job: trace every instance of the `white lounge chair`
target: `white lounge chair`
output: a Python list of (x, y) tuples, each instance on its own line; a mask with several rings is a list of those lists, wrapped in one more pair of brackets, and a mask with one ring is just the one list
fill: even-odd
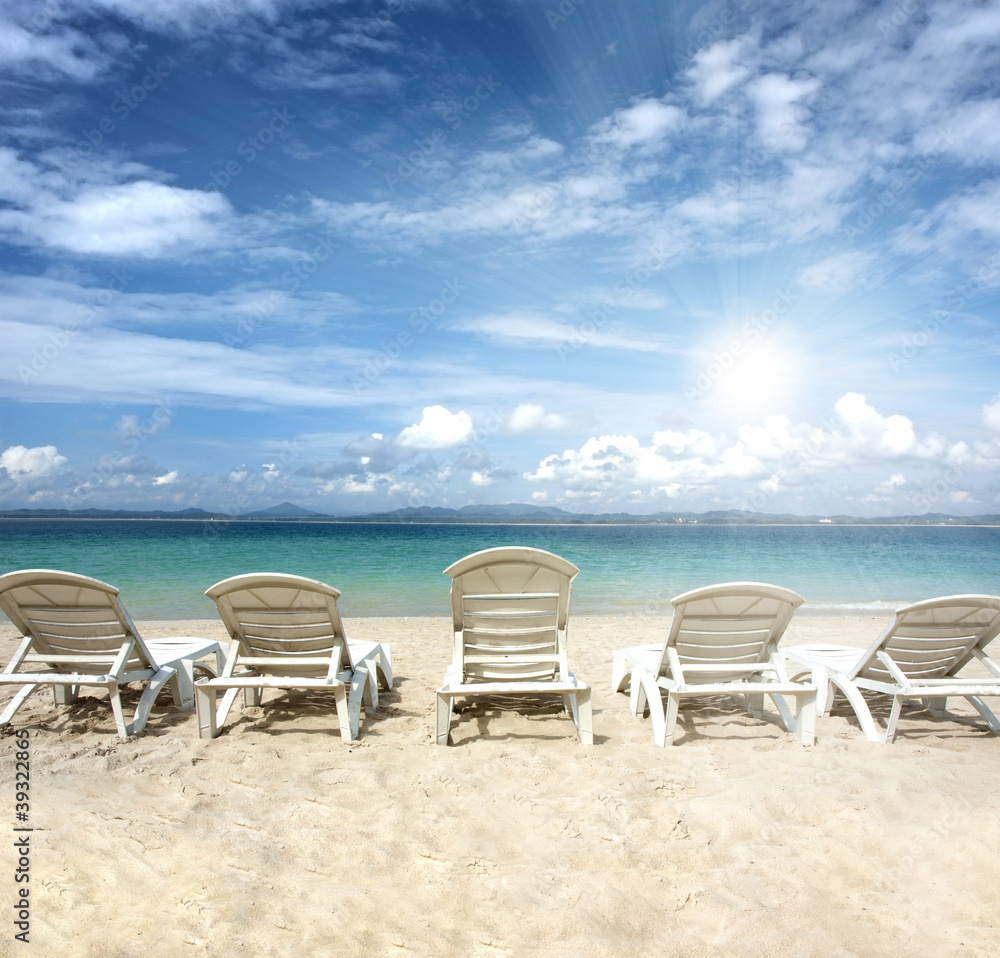
[[(323, 690), (334, 694), (342, 737), (346, 742), (357, 738), (362, 700), (373, 710), (378, 706), (378, 685), (392, 689), (391, 647), (377, 643), (347, 641), (337, 606), (340, 591), (319, 581), (293, 575), (274, 573), (255, 573), (230, 577), (210, 587), (205, 594), (214, 600), (231, 639), (224, 669), (218, 678), (197, 682), (195, 688), (199, 734), (203, 739), (215, 737), (229, 712), (238, 691), (244, 690), (244, 705), (260, 705), (263, 688)], [(222, 703), (216, 710), (217, 692), (224, 691)]]
[[(868, 740), (888, 744), (894, 740), (903, 700), (922, 699), (932, 716), (944, 716), (948, 697), (965, 697), (986, 720), (993, 732), (1000, 731), (1000, 722), (980, 697), (1000, 695), (1000, 667), (986, 655), (984, 649), (1000, 632), (1000, 597), (985, 595), (955, 595), (920, 602), (900, 609), (878, 639), (866, 650), (840, 645), (799, 645), (783, 648), (785, 659), (806, 668), (799, 675), (810, 674), (817, 688), (820, 714), (829, 714), (837, 689), (846, 695)], [(878, 730), (862, 691), (874, 692), (892, 696), (892, 705), (885, 732)], [(982, 663), (990, 676), (980, 678), (958, 678), (955, 674), (974, 658)]]
[(496, 548), (473, 553), (450, 566), (444, 573), (452, 577), (451, 598), (454, 633), (454, 658), (437, 693), (437, 745), (448, 745), (453, 699), (459, 696), (496, 695), (534, 696), (557, 693), (572, 716), (581, 742), (593, 745), (591, 689), (569, 672), (567, 656), (567, 623), (572, 579), (580, 572), (575, 565), (551, 553), (533, 548)]
[[(721, 694), (746, 695), (750, 714), (762, 719), (765, 693), (772, 698), (789, 733), (794, 731), (805, 745), (814, 741), (816, 686), (789, 681), (776, 645), (803, 598), (790, 590), (762, 583), (734, 582), (692, 590), (673, 599), (674, 612), (666, 642), (618, 650), (613, 655), (612, 690), (630, 689), (630, 712), (641, 716), (648, 701), (655, 743), (661, 747), (673, 741), (679, 703), (682, 697)], [(795, 697), (798, 709), (794, 718), (784, 698)]]
[[(118, 588), (94, 578), (54, 570), (32, 569), (0, 575), (0, 607), (24, 638), (0, 677), (0, 685), (22, 685), (0, 716), (0, 726), (7, 725), (30, 694), (43, 685), (52, 688), (56, 706), (73, 704), (81, 686), (104, 687), (109, 694), (118, 732), (123, 739), (142, 731), (162, 685), (170, 683), (176, 705), (184, 709), (193, 709), (193, 670), (215, 675), (210, 666), (196, 660), (214, 654), (219, 667), (222, 663), (222, 650), (217, 642), (189, 636), (145, 641), (120, 601)], [(131, 723), (125, 722), (120, 687), (132, 682), (147, 683)]]

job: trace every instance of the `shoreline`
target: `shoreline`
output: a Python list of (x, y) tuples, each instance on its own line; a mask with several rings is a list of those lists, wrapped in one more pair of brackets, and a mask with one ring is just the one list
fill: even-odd
[(640, 527), (645, 526), (671, 528), (692, 527), (737, 528), (1000, 528), (1000, 522), (965, 522), (959, 516), (946, 522), (915, 521), (904, 519), (895, 522), (858, 520), (846, 521), (811, 519), (798, 522), (683, 520), (613, 521), (551, 521), (487, 519), (480, 521), (465, 519), (453, 521), (441, 520), (390, 520), (336, 517), (308, 519), (289, 517), (260, 518), (207, 516), (201, 517), (99, 516), (0, 516), (0, 522), (38, 521), (61, 522), (153, 522), (287, 524), (295, 525), (452, 526), (487, 527), (491, 526), (536, 527)]

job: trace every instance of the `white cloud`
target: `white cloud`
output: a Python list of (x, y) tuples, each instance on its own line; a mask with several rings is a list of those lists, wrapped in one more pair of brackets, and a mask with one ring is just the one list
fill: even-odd
[(983, 405), (983, 422), (989, 429), (1000, 431), (1000, 395), (996, 395), (988, 404)]
[(690, 455), (701, 456), (712, 455), (715, 451), (715, 442), (706, 432), (696, 429), (691, 429), (686, 432), (682, 432), (668, 429), (653, 434), (653, 445), (675, 455), (680, 455), (686, 452)]
[(183, 34), (210, 33), (235, 21), (255, 17), (272, 23), (282, 8), (290, 5), (284, 0), (242, 0), (238, 3), (215, 0), (167, 0), (153, 4), (136, 4), (128, 0), (62, 0), (50, 2), (23, 2), (8, 0), (10, 20), (3, 25), (2, 62), (10, 66), (41, 65), (76, 80), (89, 80), (102, 66), (110, 66), (98, 52), (98, 43), (109, 47), (120, 54), (127, 43), (124, 36), (108, 28), (112, 20), (105, 20), (106, 28), (94, 38), (70, 25), (73, 21), (104, 12), (141, 28), (166, 34)]
[(20, 485), (29, 484), (39, 479), (55, 476), (62, 472), (68, 461), (66, 457), (59, 454), (56, 446), (50, 445), (29, 448), (22, 445), (8, 446), (0, 456), (0, 468), (5, 470), (10, 478)]
[(157, 259), (209, 248), (228, 248), (239, 243), (241, 231), (233, 229), (234, 211), (225, 195), (213, 189), (186, 189), (162, 183), (159, 171), (139, 163), (114, 159), (111, 154), (99, 154), (82, 161), (79, 156), (50, 151), (27, 160), (8, 147), (0, 147), (0, 197), (9, 201), (0, 212), (0, 237), (11, 243), (38, 246), (85, 255)]
[(6, 71), (32, 72), (34, 76), (49, 79), (63, 78), (84, 83), (93, 81), (113, 64), (115, 53), (122, 50), (118, 35), (107, 31), (95, 38), (76, 28), (60, 23), (53, 23), (53, 17), (47, 12), (55, 3), (38, 3), (24, 6), (16, 20), (10, 10), (0, 13), (0, 67)]
[(364, 481), (359, 481), (352, 477), (349, 477), (342, 481), (339, 489), (350, 494), (367, 494), (377, 491), (379, 484), (379, 477), (375, 476), (371, 476)]
[(507, 177), (500, 186), (489, 189), (476, 177), (458, 180), (448, 192), (448, 200), (437, 206), (423, 204), (419, 209), (410, 209), (388, 202), (357, 202), (348, 204), (316, 199), (312, 203), (315, 213), (335, 227), (350, 230), (366, 240), (406, 245), (415, 242), (439, 242), (449, 237), (485, 234), (537, 235), (549, 239), (565, 239), (584, 234), (609, 232), (634, 215), (621, 202), (625, 194), (625, 180), (602, 170), (552, 180), (519, 180)]
[[(333, 225), (366, 240), (405, 246), (417, 242), (437, 242), (466, 235), (511, 233), (557, 241), (588, 234), (618, 234), (624, 229), (634, 230), (656, 212), (645, 204), (634, 206), (628, 202), (628, 187), (660, 172), (653, 157), (686, 122), (686, 112), (678, 105), (646, 97), (611, 113), (592, 126), (589, 133), (567, 149), (554, 141), (533, 134), (501, 151), (482, 151), (472, 154), (447, 179), (447, 189), (418, 202), (393, 201), (344, 203), (314, 198), (313, 211)], [(530, 164), (545, 160), (546, 175), (532, 174)]]
[(621, 150), (636, 148), (654, 148), (662, 144), (668, 134), (676, 132), (682, 127), (686, 119), (685, 111), (673, 104), (655, 99), (640, 99), (628, 107), (617, 110), (594, 126), (592, 133), (594, 143), (609, 145)]
[[(231, 348), (217, 342), (126, 332), (111, 328), (78, 329), (71, 337), (72, 348), (64, 348), (35, 370), (30, 359), (45, 344), (67, 335), (61, 327), (12, 322), (5, 324), (5, 348), (12, 360), (0, 364), (0, 395), (77, 401), (160, 402), (165, 395), (182, 402), (194, 397), (209, 405), (260, 405), (353, 406), (362, 401), (350, 387), (350, 375), (358, 367), (358, 354), (335, 343), (324, 346), (254, 346), (252, 338), (246, 348)], [(344, 372), (330, 384), (332, 369)]]
[(153, 485), (158, 486), (170, 485), (176, 482), (179, 476), (179, 472), (176, 470), (172, 470), (153, 479)]
[(634, 437), (609, 435), (589, 438), (578, 450), (568, 449), (560, 455), (551, 455), (543, 459), (534, 473), (526, 473), (523, 478), (533, 482), (558, 482), (567, 496), (588, 496), (595, 497), (609, 490), (617, 491), (623, 484), (634, 482), (638, 469), (638, 457), (641, 451), (638, 440)]
[(404, 428), (397, 438), (398, 445), (415, 449), (428, 450), (449, 448), (467, 441), (475, 434), (471, 418), (464, 410), (453, 414), (440, 404), (423, 408), (421, 422)]
[[(932, 253), (939, 256), (946, 250), (959, 254), (973, 236), (993, 241), (1000, 236), (1000, 179), (984, 179), (965, 191), (954, 190), (929, 210), (916, 216), (913, 222), (900, 229), (896, 238), (899, 249), (907, 253)], [(997, 274), (995, 268), (990, 270), (984, 286)]]
[(596, 288), (587, 289), (584, 301), (598, 309), (610, 304), (631, 310), (652, 311), (662, 312), (666, 309), (670, 302), (668, 298), (660, 292), (639, 287), (634, 287), (625, 289), (601, 288)]
[(566, 358), (584, 347), (673, 354), (679, 351), (675, 337), (667, 337), (644, 330), (630, 330), (620, 323), (612, 323), (607, 320), (606, 313), (595, 313), (597, 319), (585, 317), (574, 323), (565, 322), (531, 311), (516, 310), (505, 314), (482, 316), (456, 323), (454, 328), (488, 337), (494, 341), (508, 345), (536, 346), (541, 343), (558, 349), (561, 358)]
[(812, 264), (799, 272), (797, 279), (800, 284), (806, 287), (834, 292), (841, 292), (853, 288), (863, 276), (866, 269), (875, 257), (871, 254), (851, 251), (834, 255)]
[(140, 420), (139, 416), (132, 414), (122, 416), (117, 423), (115, 432), (120, 441), (131, 444), (158, 435), (168, 427), (173, 417), (173, 411), (161, 403), (151, 415)]
[(727, 41), (721, 41), (701, 50), (694, 56), (692, 65), (686, 73), (696, 86), (699, 99), (705, 103), (711, 103), (735, 85), (747, 79), (750, 74), (750, 69), (739, 61), (747, 42), (740, 39), (734, 39)]
[(341, 293), (304, 288), (293, 295), (276, 286), (263, 286), (257, 283), (240, 284), (206, 293), (190, 291), (171, 292), (142, 290), (135, 281), (137, 274), (132, 264), (103, 273), (103, 286), (95, 279), (74, 279), (51, 276), (21, 276), (0, 272), (0, 297), (3, 303), (5, 320), (40, 326), (40, 316), (54, 326), (89, 326), (97, 324), (122, 328), (168, 329), (180, 320), (203, 329), (218, 328), (220, 339), (248, 341), (279, 306), (284, 327), (313, 327), (330, 322), (332, 318), (357, 312), (357, 305)]
[(913, 450), (916, 446), (916, 438), (911, 420), (901, 414), (884, 417), (868, 403), (862, 394), (850, 392), (844, 395), (835, 404), (835, 410), (855, 437), (878, 452), (890, 455), (900, 455)]
[[(699, 452), (708, 449), (701, 437), (693, 437), (699, 451), (692, 449), (674, 459), (665, 453), (669, 446), (644, 446), (636, 437), (627, 435), (605, 435), (588, 439), (578, 450), (571, 449), (544, 458), (534, 473), (525, 473), (524, 478), (533, 482), (557, 482), (569, 498), (582, 497), (614, 496), (634, 488), (642, 488), (653, 494), (664, 494), (674, 498), (684, 485), (709, 482), (725, 478), (746, 478), (763, 472), (763, 464), (755, 457), (749, 454), (740, 440), (724, 449), (710, 460)], [(656, 438), (663, 440), (666, 434), (658, 433)]]
[(987, 99), (963, 103), (948, 119), (943, 136), (941, 131), (921, 132), (915, 140), (915, 146), (921, 151), (934, 148), (940, 144), (946, 150), (969, 164), (983, 163), (994, 165), (1000, 164), (1000, 99)]
[(945, 224), (959, 231), (977, 231), (986, 236), (1000, 236), (1000, 220), (997, 215), (1000, 211), (1000, 179), (982, 181), (965, 194), (945, 201), (937, 209), (944, 214)]
[[(562, 155), (564, 151), (562, 144), (550, 139), (532, 134), (522, 141), (503, 150), (486, 150), (473, 155), (469, 165), (469, 171), (475, 170), (490, 175), (500, 172), (510, 173), (523, 166), (553, 159)], [(430, 160), (424, 160), (422, 170), (426, 172), (429, 168)]]
[(561, 155), (564, 151), (562, 144), (544, 137), (535, 135), (529, 137), (517, 150), (517, 159), (532, 160), (546, 159)]
[(808, 452), (814, 446), (814, 438), (805, 427), (793, 428), (789, 417), (782, 415), (764, 416), (762, 424), (758, 425), (749, 424), (740, 426), (738, 433), (747, 454), (761, 460), (784, 460), (792, 456)]
[(555, 432), (565, 429), (568, 424), (568, 420), (559, 414), (547, 412), (543, 406), (538, 404), (524, 403), (517, 406), (507, 421), (506, 426), (506, 431), (514, 435), (543, 432)]
[(888, 494), (905, 485), (907, 481), (905, 477), (902, 473), (897, 472), (892, 474), (889, 479), (885, 480), (876, 487), (876, 492), (882, 494)]
[(286, 3), (281, 0), (242, 0), (238, 3), (224, 3), (217, 0), (168, 0), (154, 4), (137, 5), (128, 0), (92, 0), (86, 6), (96, 6), (111, 12), (146, 29), (169, 33), (179, 30), (185, 33), (211, 31), (226, 23), (249, 16), (255, 16), (267, 21), (273, 21)]
[(879, 503), (892, 502), (900, 489), (907, 484), (907, 480), (901, 472), (897, 472), (892, 474), (889, 478), (877, 484), (872, 493), (864, 497), (862, 501), (869, 503)]
[[(646, 501), (687, 495), (702, 498), (718, 494), (731, 503), (747, 495), (759, 505), (780, 494), (800, 494), (821, 485), (864, 482), (876, 461), (909, 461), (922, 475), (915, 488), (932, 487), (936, 475), (950, 475), (956, 467), (970, 473), (993, 473), (1000, 455), (998, 443), (979, 443), (973, 453), (964, 442), (951, 443), (933, 434), (919, 438), (910, 419), (901, 415), (883, 416), (858, 393), (847, 393), (834, 405), (839, 421), (819, 427), (806, 422), (793, 423), (787, 415), (774, 415), (739, 426), (734, 437), (692, 428), (687, 430), (667, 429), (655, 432), (649, 445), (632, 435), (605, 435), (588, 438), (580, 447), (542, 458), (536, 469), (523, 477), (534, 483), (554, 485), (566, 499), (587, 498), (621, 502), (630, 497)], [(913, 484), (898, 470), (876, 485), (874, 493), (861, 501), (881, 502)], [(926, 506), (926, 497), (915, 491), (912, 498)]]
[(94, 186), (60, 196), (50, 191), (39, 191), (19, 208), (0, 210), (0, 230), (13, 242), (47, 247), (87, 255), (156, 259), (189, 250), (220, 247), (226, 234), (224, 223), (233, 213), (228, 200), (219, 192), (184, 189), (149, 181), (136, 181), (128, 183)]
[(757, 118), (757, 136), (768, 149), (795, 151), (802, 150), (806, 144), (808, 134), (804, 124), (809, 112), (802, 103), (816, 94), (821, 82), (814, 78), (794, 80), (782, 74), (770, 73), (757, 78), (748, 84), (748, 90), (756, 106)]

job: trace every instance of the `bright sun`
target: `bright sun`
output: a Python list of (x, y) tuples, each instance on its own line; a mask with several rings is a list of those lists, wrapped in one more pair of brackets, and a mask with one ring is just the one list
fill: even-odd
[(757, 346), (741, 350), (738, 355), (727, 352), (714, 353), (712, 363), (705, 369), (711, 384), (708, 392), (717, 405), (740, 416), (785, 412), (790, 398), (798, 367), (795, 360), (787, 351), (771, 346)]

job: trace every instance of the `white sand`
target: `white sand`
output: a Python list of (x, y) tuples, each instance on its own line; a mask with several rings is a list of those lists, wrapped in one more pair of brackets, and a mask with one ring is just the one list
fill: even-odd
[[(807, 749), (782, 730), (773, 711), (759, 722), (727, 700), (682, 706), (676, 745), (663, 751), (653, 745), (649, 722), (630, 717), (627, 697), (608, 690), (612, 649), (663, 638), (666, 620), (640, 617), (576, 617), (570, 631), (572, 668), (594, 687), (595, 747), (580, 746), (569, 718), (550, 709), (529, 714), (472, 710), (455, 716), (451, 749), (433, 745), (434, 694), (450, 657), (449, 623), (443, 618), (347, 620), (349, 635), (392, 642), (397, 685), (375, 716), (362, 716), (360, 741), (346, 745), (323, 697), (266, 693), (263, 709), (235, 710), (218, 740), (200, 741), (193, 716), (175, 712), (165, 691), (143, 735), (120, 742), (105, 695), (95, 690), (69, 710), (55, 710), (45, 692), (23, 706), (13, 725), (31, 729), (31, 946), (16, 941), (8, 919), (0, 925), (0, 953), (61, 956), (338, 955), (684, 956), (995, 956), (1000, 953), (998, 839), (1000, 835), (1000, 741), (963, 702), (944, 720), (906, 708), (894, 746), (868, 744), (843, 701), (818, 725), (816, 746)], [(867, 645), (886, 623), (881, 618), (796, 618), (785, 643), (828, 641)], [(192, 634), (223, 638), (221, 623), (141, 623), (145, 636)], [(14, 738), (4, 731), (2, 767), (7, 820), (14, 824)], [(8, 625), (0, 631), (0, 652), (9, 659), (16, 635)], [(6, 856), (8, 900), (15, 901), (13, 849)]]

